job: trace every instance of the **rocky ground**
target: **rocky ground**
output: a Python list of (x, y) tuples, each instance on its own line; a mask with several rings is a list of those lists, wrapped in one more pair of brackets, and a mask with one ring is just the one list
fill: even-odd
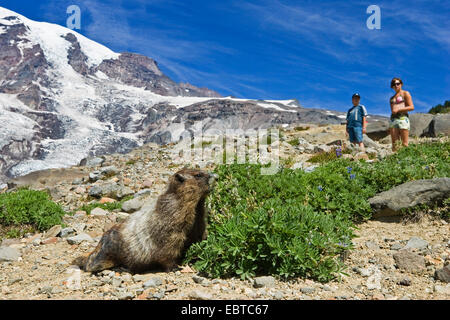
[[(404, 299), (450, 299), (450, 264), (450, 225), (441, 219), (425, 216), (419, 221), (404, 222), (395, 219), (374, 220), (358, 225), (357, 236), (353, 241), (355, 248), (345, 262), (347, 267), (346, 274), (333, 282), (322, 284), (309, 280), (299, 279), (283, 282), (271, 277), (259, 277), (251, 280), (229, 279), (207, 279), (200, 276), (188, 266), (180, 266), (179, 271), (166, 273), (157, 271), (144, 274), (131, 274), (120, 268), (95, 274), (86, 273), (71, 265), (73, 259), (92, 251), (104, 231), (142, 206), (146, 202), (153, 201), (165, 190), (167, 178), (184, 165), (183, 160), (178, 157), (180, 149), (177, 145), (159, 146), (150, 144), (125, 155), (117, 154), (89, 160), (81, 166), (68, 169), (51, 170), (14, 180), (15, 185), (30, 185), (34, 188), (48, 189), (54, 200), (58, 202), (68, 211), (74, 211), (76, 215), (66, 215), (64, 219), (65, 227), (56, 226), (43, 234), (29, 234), (20, 239), (4, 239), (0, 248), (0, 299), (203, 299), (360, 299), (391, 300)], [(289, 158), (292, 167), (313, 168), (307, 160), (316, 152), (325, 151), (332, 147), (326, 145), (340, 139), (346, 140), (343, 126), (311, 127), (307, 130), (285, 130), (280, 145), (282, 159)], [(96, 209), (89, 215), (78, 209), (84, 204), (96, 201), (108, 202), (120, 200), (127, 196), (132, 199), (125, 202), (122, 207), (111, 212)], [(390, 144), (376, 143), (371, 147), (377, 158), (389, 154)], [(211, 161), (198, 163), (201, 168), (212, 169), (215, 165)], [(297, 145), (291, 145), (292, 139), (300, 139)], [(361, 157), (356, 149), (351, 157)]]

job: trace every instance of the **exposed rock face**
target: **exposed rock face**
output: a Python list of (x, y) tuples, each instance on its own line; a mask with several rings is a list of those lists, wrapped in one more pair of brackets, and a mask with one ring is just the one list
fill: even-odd
[(438, 178), (434, 179), (410, 181), (384, 192), (378, 194), (369, 200), (369, 202), (374, 211), (374, 217), (391, 216), (400, 214), (401, 209), (410, 208), (420, 204), (429, 203), (429, 204), (438, 202), (450, 197), (450, 178)]
[(429, 131), (431, 136), (434, 137), (438, 137), (439, 135), (450, 136), (450, 114), (439, 114), (435, 115), (430, 125)]
[(409, 116), (410, 122), (410, 130), (409, 135), (412, 136), (420, 137), (428, 135), (429, 131), (429, 127), (434, 117), (434, 116), (430, 114), (418, 113), (414, 113)]

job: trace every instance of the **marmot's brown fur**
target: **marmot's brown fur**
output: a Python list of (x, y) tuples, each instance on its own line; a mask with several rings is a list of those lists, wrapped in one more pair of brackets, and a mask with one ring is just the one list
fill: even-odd
[(78, 258), (77, 263), (87, 271), (96, 272), (118, 266), (123, 266), (133, 272), (144, 271), (154, 267), (161, 267), (167, 270), (171, 270), (179, 263), (188, 247), (193, 243), (206, 239), (206, 220), (204, 204), (205, 199), (212, 188), (216, 175), (197, 170), (184, 168), (170, 178), (168, 187), (165, 193), (160, 196), (153, 207), (144, 206), (141, 210), (132, 214), (122, 223), (114, 226), (104, 234), (95, 250), (86, 258)]

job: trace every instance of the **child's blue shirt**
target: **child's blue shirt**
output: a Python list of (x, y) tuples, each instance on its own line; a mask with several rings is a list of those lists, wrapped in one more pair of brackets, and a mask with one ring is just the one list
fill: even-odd
[(362, 127), (363, 125), (363, 117), (367, 117), (367, 111), (364, 105), (357, 105), (359, 106), (354, 106), (348, 110), (347, 115), (347, 127)]

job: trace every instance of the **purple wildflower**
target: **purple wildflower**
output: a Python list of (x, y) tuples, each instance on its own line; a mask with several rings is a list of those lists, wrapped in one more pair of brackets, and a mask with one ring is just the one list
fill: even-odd
[(356, 175), (355, 174), (351, 174), (350, 177), (351, 180), (355, 179)]
[(352, 170), (352, 167), (347, 167), (347, 172), (350, 174)]
[(342, 156), (342, 150), (339, 146), (337, 149), (336, 147), (335, 153), (336, 151), (336, 155), (338, 158)]
[(322, 186), (318, 186), (318, 190), (321, 191), (323, 190)]

